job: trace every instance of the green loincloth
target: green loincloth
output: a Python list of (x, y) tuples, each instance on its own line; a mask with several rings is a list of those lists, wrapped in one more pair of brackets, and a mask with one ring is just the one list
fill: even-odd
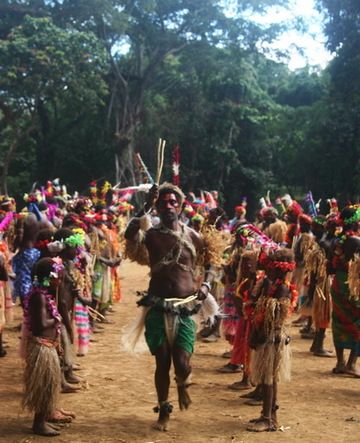
[[(164, 316), (173, 314), (167, 314), (153, 306), (147, 314), (145, 321), (145, 338), (151, 353), (154, 355), (159, 348), (167, 339)], [(191, 354), (193, 353), (196, 334), (196, 326), (194, 320), (188, 316), (176, 316), (178, 319), (177, 333), (174, 342), (173, 346), (180, 348)]]

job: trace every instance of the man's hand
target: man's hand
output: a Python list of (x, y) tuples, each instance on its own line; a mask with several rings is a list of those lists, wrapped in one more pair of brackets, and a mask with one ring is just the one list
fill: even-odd
[(149, 211), (150, 209), (154, 207), (155, 203), (159, 196), (158, 185), (155, 183), (150, 189), (148, 194), (147, 197), (146, 202), (144, 207), (145, 211)]

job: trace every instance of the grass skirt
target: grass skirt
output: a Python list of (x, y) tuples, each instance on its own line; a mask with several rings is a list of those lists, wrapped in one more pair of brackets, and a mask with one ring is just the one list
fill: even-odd
[(257, 385), (262, 383), (270, 385), (274, 382), (282, 382), (290, 381), (291, 377), (291, 352), (290, 345), (285, 343), (285, 339), (282, 339), (279, 344), (271, 343), (266, 343), (258, 346), (253, 353), (251, 361), (251, 379), (254, 384)]
[(55, 343), (47, 339), (36, 337), (31, 337), (28, 342), (26, 354), (26, 365), (24, 375), (25, 390), (23, 401), (23, 407), (28, 409), (32, 412), (46, 417), (50, 416), (55, 411), (60, 390), (61, 378), (60, 365)]
[(312, 315), (316, 330), (317, 329), (325, 329), (329, 328), (330, 324), (331, 316), (331, 311), (332, 307), (330, 290), (331, 284), (331, 277), (327, 276), (325, 281), (321, 288), (316, 288), (314, 296), (313, 304), (313, 308)]

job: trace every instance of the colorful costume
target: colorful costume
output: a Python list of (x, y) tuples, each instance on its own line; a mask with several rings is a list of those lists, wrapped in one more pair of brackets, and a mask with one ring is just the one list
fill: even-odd
[[(57, 308), (56, 303), (51, 294), (49, 294), (45, 288), (36, 287), (28, 296), (24, 306), (24, 319), (25, 327), (28, 331), (26, 347), (24, 379), (25, 389), (23, 401), (23, 406), (36, 413), (47, 417), (51, 416), (56, 409), (60, 389), (61, 379), (60, 364), (57, 350), (59, 343), (59, 338), (61, 322), (61, 318)], [(41, 292), (44, 296), (46, 301), (46, 309), (49, 315), (57, 321), (56, 338), (53, 339), (31, 335), (31, 329), (29, 315), (29, 306), (31, 299), (37, 292)]]
[[(256, 385), (264, 383), (265, 384), (272, 385), (274, 381), (289, 381), (291, 376), (291, 356), (289, 342), (289, 326), (286, 321), (295, 302), (296, 292), (293, 286), (285, 282), (280, 281), (272, 283), (266, 290), (264, 284), (255, 309), (253, 324), (253, 329), (251, 342), (254, 352), (251, 364), (251, 376), (252, 382)], [(279, 299), (275, 298), (278, 286), (286, 283), (289, 287), (289, 295), (292, 299), (283, 297)]]
[(16, 276), (14, 283), (14, 290), (13, 295), (14, 301), (18, 296), (22, 302), (30, 291), (32, 287), (31, 273), (33, 265), (39, 260), (41, 254), (39, 250), (35, 248), (28, 248), (19, 252), (13, 257), (12, 261), (13, 271), (15, 272)]
[(225, 286), (223, 302), (223, 310), (225, 318), (222, 321), (221, 325), (223, 334), (225, 339), (231, 344), (233, 345), (240, 317), (238, 313), (233, 299), (235, 292), (235, 283)]
[(331, 278), (327, 273), (326, 265), (327, 261), (325, 251), (315, 242), (305, 256), (305, 269), (309, 280), (314, 279), (315, 290), (314, 292), (312, 304), (312, 316), (316, 330), (321, 329), (326, 329), (330, 326), (331, 308), (331, 299), (330, 294)]
[(148, 309), (145, 319), (145, 338), (151, 353), (154, 355), (166, 339), (171, 348), (176, 347), (183, 349), (189, 353), (193, 353), (196, 334), (196, 326), (194, 320), (190, 317), (199, 312), (202, 304), (193, 295), (183, 299), (174, 298), (165, 299), (148, 294), (139, 301), (139, 306), (143, 306)]
[(99, 256), (96, 260), (94, 268), (93, 281), (92, 295), (93, 299), (98, 301), (100, 310), (105, 309), (111, 305), (112, 301), (111, 269), (111, 268), (100, 261), (100, 257), (110, 258), (110, 243), (108, 238), (104, 230), (99, 230), (102, 237), (99, 241)]
[[(331, 289), (331, 293), (333, 305), (332, 316), (332, 330), (334, 343), (337, 348), (348, 349), (356, 351), (358, 356), (360, 356), (360, 298), (352, 297), (349, 289), (348, 276), (348, 263), (345, 262), (343, 255), (337, 255), (333, 261), (333, 266), (335, 270), (335, 274)], [(338, 252), (341, 254), (341, 245)]]
[(249, 345), (249, 340), (251, 329), (251, 321), (254, 309), (253, 306), (253, 300), (251, 300), (251, 291), (255, 282), (247, 277), (240, 282), (237, 288), (235, 296), (241, 300), (242, 304), (242, 315), (239, 320), (237, 327), (232, 350), (230, 363), (236, 365), (244, 365), (244, 373), (250, 373), (250, 359), (251, 351)]

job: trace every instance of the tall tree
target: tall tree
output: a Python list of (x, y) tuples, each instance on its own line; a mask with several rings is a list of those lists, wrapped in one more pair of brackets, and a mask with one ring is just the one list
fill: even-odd
[[(107, 55), (105, 50), (93, 34), (76, 31), (66, 31), (55, 26), (50, 19), (26, 16), (20, 26), (14, 28), (5, 40), (0, 40), (0, 91), (1, 129), (11, 135), (11, 143), (2, 161), (1, 187), (3, 192), (7, 193), (7, 177), (10, 163), (17, 149), (30, 135), (41, 140), (47, 129), (49, 121), (56, 118), (60, 108), (66, 103), (81, 113), (87, 112), (104, 98), (107, 88), (103, 78), (106, 72)], [(50, 157), (47, 166), (51, 170)], [(75, 120), (80, 115), (72, 115)]]
[(109, 122), (114, 132), (116, 161), (118, 172), (118, 179), (124, 178), (128, 181), (134, 181), (133, 160), (135, 138), (143, 117), (146, 91), (155, 83), (163, 68), (163, 63), (167, 58), (180, 53), (187, 47), (200, 42), (206, 42), (213, 45), (226, 45), (230, 41), (245, 48), (254, 48), (256, 42), (262, 39), (270, 39), (271, 32), (253, 23), (245, 14), (252, 10), (260, 10), (272, 4), (287, 4), (286, 0), (241, 1), (235, 2), (238, 8), (235, 16), (231, 19), (225, 14), (224, 7), (227, 3), (216, 0), (108, 0), (101, 2), (94, 0), (65, 0), (55, 2), (54, 13), (63, 27), (70, 22), (81, 28), (86, 27), (94, 31), (106, 42), (111, 59), (112, 73), (109, 84), (111, 93), (108, 112)]
[(344, 198), (360, 199), (360, 86), (360, 57), (358, 48), (360, 44), (360, 3), (355, 0), (319, 0), (318, 4), (325, 14), (325, 30), (328, 48), (336, 54), (328, 69), (331, 81), (329, 91), (329, 99), (323, 104), (327, 111), (327, 123), (328, 129), (324, 134), (324, 143), (327, 155), (334, 159), (330, 173), (338, 187), (337, 192), (342, 192)]

